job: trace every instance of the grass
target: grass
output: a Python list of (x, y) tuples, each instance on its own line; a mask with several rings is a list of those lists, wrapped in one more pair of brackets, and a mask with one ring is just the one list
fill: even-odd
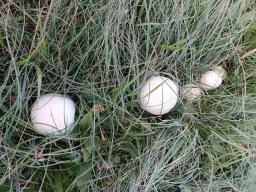
[[(0, 175), (0, 191), (120, 191), (179, 191), (183, 192), (204, 191), (237, 191), (254, 192), (256, 185), (256, 170), (255, 157), (256, 151), (255, 70), (256, 54), (250, 50), (255, 49), (255, 0), (217, 0), (213, 1), (201, 0), (169, 0), (155, 1), (133, 0), (129, 1), (109, 0), (87, 0), (25, 1), (5, 0), (1, 2), (0, 13)], [(153, 117), (140, 109), (137, 94), (142, 83), (152, 74), (162, 74), (173, 79), (180, 85), (196, 82), (202, 73), (215, 65), (222, 65), (228, 72), (227, 78), (220, 89), (206, 93), (202, 99), (194, 104), (180, 100), (173, 111), (161, 117)], [(64, 136), (43, 136), (34, 132), (30, 120), (30, 108), (37, 97), (51, 91), (69, 95), (75, 102), (77, 107), (76, 122), (72, 133)]]

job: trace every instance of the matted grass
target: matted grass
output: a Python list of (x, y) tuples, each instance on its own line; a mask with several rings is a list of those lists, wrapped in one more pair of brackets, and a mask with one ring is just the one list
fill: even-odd
[[(256, 41), (255, 24), (255, 0), (234, 1), (228, 0), (147, 0), (108, 0), (89, 0), (23, 1), (5, 0), (1, 2), (0, 13), (0, 175), (0, 191), (132, 191), (179, 191), (183, 192), (204, 191), (237, 191), (254, 192), (256, 187), (256, 166), (255, 162), (256, 146), (256, 71), (255, 67), (256, 57), (254, 50)], [(161, 74), (171, 78), (180, 85), (197, 82), (202, 73), (216, 65), (222, 65), (227, 71), (228, 75), (223, 85), (217, 90), (206, 93), (199, 102), (191, 103), (180, 101), (173, 111), (161, 117), (153, 117), (139, 108), (138, 91), (141, 85), (150, 75)], [(42, 136), (33, 131), (30, 119), (30, 109), (37, 97), (50, 92), (68, 94), (75, 102), (77, 107), (76, 120), (72, 133), (64, 136)]]

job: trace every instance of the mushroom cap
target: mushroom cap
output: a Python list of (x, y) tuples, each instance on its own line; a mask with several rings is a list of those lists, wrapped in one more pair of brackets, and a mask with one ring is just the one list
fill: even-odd
[(152, 76), (145, 82), (143, 86), (140, 90), (140, 95), (139, 93), (141, 108), (154, 115), (162, 115), (167, 113), (172, 109), (174, 108), (178, 100), (178, 88), (176, 84), (171, 80), (165, 77), (161, 76)]
[(201, 97), (203, 92), (201, 88), (194, 84), (187, 84), (185, 85), (181, 88), (180, 93), (181, 97), (187, 100), (192, 101)]
[(64, 133), (68, 130), (69, 130), (71, 124), (74, 123), (75, 113), (75, 105), (73, 101), (68, 97), (63, 95), (57, 94), (47, 94), (38, 98), (33, 105), (31, 111), (31, 119), (33, 126), (34, 130), (42, 134), (49, 134), (56, 133), (54, 134)]
[(205, 72), (201, 77), (200, 82), (200, 87), (203, 89), (207, 91), (207, 90), (211, 90), (215, 89), (221, 85), (223, 80), (223, 79), (219, 74), (214, 71), (209, 71)]

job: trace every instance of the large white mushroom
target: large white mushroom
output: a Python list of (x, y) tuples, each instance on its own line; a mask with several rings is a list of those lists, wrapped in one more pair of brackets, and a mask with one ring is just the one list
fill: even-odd
[(165, 77), (161, 76), (152, 76), (146, 81), (140, 91), (139, 98), (140, 96), (140, 101), (142, 109), (143, 109), (150, 113), (154, 115), (162, 115), (168, 113), (170, 110), (174, 108), (178, 100), (178, 88), (176, 84), (171, 80)]
[(73, 101), (68, 97), (63, 95), (57, 94), (47, 94), (40, 97), (39, 97), (33, 105), (31, 111), (31, 119), (33, 126), (34, 130), (42, 134), (50, 134), (54, 133), (55, 134), (66, 133), (74, 122), (75, 114), (75, 105)]

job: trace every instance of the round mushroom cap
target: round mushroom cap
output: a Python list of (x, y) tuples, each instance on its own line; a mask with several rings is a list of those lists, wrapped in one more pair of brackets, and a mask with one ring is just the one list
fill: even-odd
[(60, 133), (64, 133), (68, 130), (69, 130), (71, 124), (74, 123), (75, 113), (75, 105), (73, 101), (68, 97), (63, 95), (57, 94), (47, 94), (40, 97), (36, 101), (33, 106), (31, 110), (31, 119), (33, 126), (34, 130), (42, 134), (50, 134), (54, 133), (58, 134)]
[(141, 108), (154, 115), (162, 115), (167, 113), (172, 109), (174, 108), (178, 100), (178, 88), (176, 84), (171, 80), (165, 77), (161, 76), (152, 76), (146, 81), (140, 91), (139, 97), (140, 97)]
[(187, 100), (192, 101), (197, 99), (201, 97), (203, 92), (201, 88), (200, 89), (197, 85), (191, 84), (187, 84), (185, 85), (181, 88), (180, 93), (181, 97)]
[(208, 90), (212, 90), (217, 88), (221, 85), (223, 80), (221, 76), (217, 73), (214, 71), (208, 71), (202, 75), (200, 81), (200, 87), (205, 90), (208, 91)]

